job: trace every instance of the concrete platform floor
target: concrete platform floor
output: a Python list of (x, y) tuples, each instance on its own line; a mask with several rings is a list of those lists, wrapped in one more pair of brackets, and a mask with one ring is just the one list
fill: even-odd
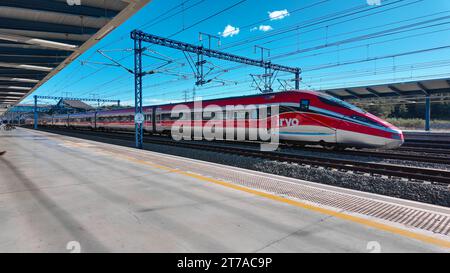
[[(196, 175), (186, 175), (188, 170), (155, 167), (142, 161), (139, 157), (146, 156), (155, 162), (159, 161), (160, 154), (19, 128), (12, 132), (0, 132), (0, 150), (7, 150), (7, 154), (0, 157), (0, 252), (68, 252), (79, 245), (81, 252), (369, 252), (373, 251), (390, 252), (447, 252), (448, 248), (402, 235), (359, 223), (297, 206), (272, 198), (213, 183)], [(232, 172), (237, 168), (223, 167), (223, 172)]]

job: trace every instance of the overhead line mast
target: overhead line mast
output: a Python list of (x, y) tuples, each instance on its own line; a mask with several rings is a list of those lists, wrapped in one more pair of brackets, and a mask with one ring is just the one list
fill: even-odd
[(149, 34), (139, 30), (134, 30), (131, 34), (131, 38), (134, 40), (141, 40), (141, 41), (154, 44), (179, 50), (209, 57), (254, 66), (275, 70), (292, 73), (295, 75), (296, 89), (300, 88), (299, 87), (301, 69), (296, 67), (292, 67), (281, 65), (275, 64), (269, 61), (259, 60), (253, 59), (219, 51), (201, 46), (196, 45), (178, 41), (171, 39)]
[[(171, 48), (185, 52), (197, 54), (197, 61), (195, 64), (197, 73), (196, 74), (197, 80), (196, 85), (202, 85), (208, 82), (204, 80), (203, 65), (205, 64), (204, 57), (214, 58), (263, 68), (267, 71), (281, 71), (294, 74), (295, 89), (299, 89), (301, 77), (300, 79), (301, 68), (296, 67), (291, 67), (272, 63), (271, 61), (259, 60), (244, 57), (197, 45), (187, 43), (146, 33), (139, 30), (135, 30), (131, 32), (131, 39), (134, 40), (135, 66), (134, 74), (135, 78), (135, 116), (142, 116), (143, 111), (142, 104), (142, 77), (148, 74), (142, 71), (142, 55), (146, 48), (142, 46), (142, 42), (144, 42)], [(143, 146), (143, 126), (142, 122), (135, 118), (136, 147), (141, 149)]]

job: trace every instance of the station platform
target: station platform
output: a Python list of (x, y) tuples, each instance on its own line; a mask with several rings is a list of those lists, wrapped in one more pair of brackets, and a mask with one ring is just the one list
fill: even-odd
[(371, 194), (206, 162), (31, 130), (19, 128), (11, 132), (0, 132), (0, 149), (8, 152), (0, 158), (0, 252), (70, 252), (75, 244), (81, 252), (450, 252), (450, 208), (441, 207)]

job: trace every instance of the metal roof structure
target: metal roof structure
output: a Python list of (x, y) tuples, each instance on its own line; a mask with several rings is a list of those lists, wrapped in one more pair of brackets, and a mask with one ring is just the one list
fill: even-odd
[(325, 90), (321, 90), (321, 91), (344, 100), (353, 100), (385, 98), (419, 96), (429, 96), (438, 94), (449, 93), (450, 95), (450, 78), (443, 79), (438, 79), (406, 82), (382, 84), (378, 85), (354, 87)]
[(425, 131), (430, 131), (431, 109), (431, 99), (441, 99), (450, 96), (450, 78), (426, 80), (383, 84), (367, 86), (342, 88), (327, 90), (322, 90), (320, 91), (344, 100), (349, 100), (358, 105), (364, 102), (362, 101), (380, 100), (380, 103), (396, 100), (407, 102), (412, 99), (416, 104), (416, 100), (424, 99), (425, 107)]
[[(8, 111), (8, 113), (28, 113), (33, 114), (35, 108), (34, 104), (21, 104), (10, 108)], [(39, 112), (50, 112), (52, 109), (52, 105), (40, 104), (38, 106), (37, 104), (36, 110)]]
[(5, 112), (7, 108), (18, 103), (43, 84), (112, 31), (152, 0), (17, 0), (0, 0), (0, 115)]
[(56, 106), (57, 107), (61, 107), (70, 108), (88, 111), (88, 110), (92, 110), (95, 108), (79, 100), (75, 100), (61, 99)]

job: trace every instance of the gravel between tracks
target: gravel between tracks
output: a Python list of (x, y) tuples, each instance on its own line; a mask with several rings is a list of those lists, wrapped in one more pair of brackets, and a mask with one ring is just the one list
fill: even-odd
[[(366, 175), (349, 172), (339, 171), (322, 168), (318, 168), (258, 158), (253, 158), (230, 154), (222, 153), (218, 156), (217, 152), (206, 151), (199, 149), (186, 148), (175, 146), (145, 143), (143, 147), (147, 150), (201, 160), (243, 168), (300, 179), (325, 184), (379, 194), (443, 206), (450, 207), (450, 186), (446, 185), (415, 182), (394, 178)], [(134, 141), (106, 138), (99, 138), (95, 136), (83, 135), (83, 138), (92, 140), (133, 147)], [(80, 137), (80, 133), (67, 133), (62, 134)], [(404, 161), (391, 159), (393, 163), (397, 161), (404, 165)]]
[(300, 179), (352, 189), (379, 194), (411, 200), (450, 207), (450, 187), (446, 185), (429, 184), (421, 182), (414, 182), (380, 176), (379, 177), (339, 171), (322, 168), (313, 168), (306, 166), (256, 158), (252, 158), (229, 154), (221, 154), (217, 157), (217, 152), (203, 151), (202, 150), (155, 144), (144, 144), (145, 148), (153, 151), (186, 157), (233, 166)]

